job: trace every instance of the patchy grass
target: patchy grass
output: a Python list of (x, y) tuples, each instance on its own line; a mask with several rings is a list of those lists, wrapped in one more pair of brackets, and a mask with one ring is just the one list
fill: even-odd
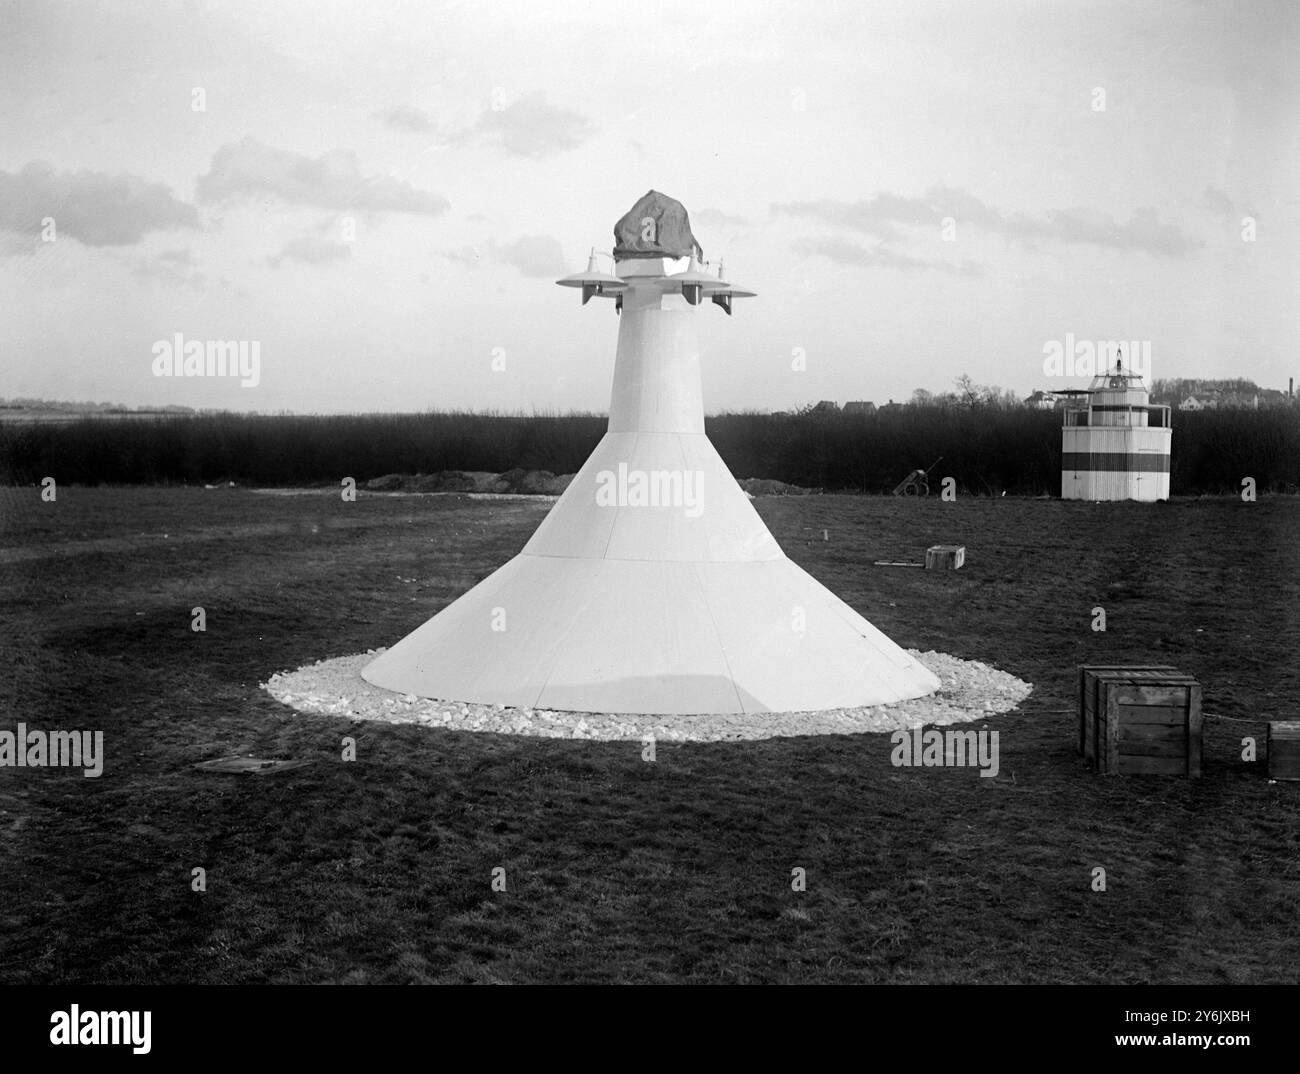
[[(1, 636), (10, 671), (0, 682), (0, 726), (103, 729), (107, 759), (102, 779), (59, 770), (0, 769), (0, 982), (852, 981), (857, 982), (1285, 982), (1300, 962), (1300, 785), (1266, 783), (1262, 764), (1240, 761), (1240, 741), (1270, 718), (1297, 717), (1300, 501), (1290, 498), (1100, 505), (1028, 500), (909, 501), (834, 496), (756, 501), (786, 552), (902, 644), (991, 662), (1037, 685), (1023, 711), (1000, 718), (1002, 778), (981, 780), (974, 770), (893, 769), (887, 735), (658, 746), (658, 763), (643, 764), (637, 744), (518, 739), (296, 715), (258, 689), (273, 671), (393, 642), (523, 547), (548, 504), (438, 497), (261, 496), (240, 490), (60, 488), (57, 504), (40, 504), (37, 489), (3, 489)], [(1080, 662), (1171, 662), (1202, 679), (1207, 711), (1247, 722), (1207, 721), (1203, 780), (1094, 777), (1075, 755), (1074, 669)], [(189, 764), (229, 753), (312, 759), (311, 766), (267, 777), (200, 774)], [(928, 543), (965, 543), (969, 565), (955, 574), (872, 567), (873, 559), (916, 559)], [(1089, 630), (1093, 606), (1107, 609), (1107, 633)], [(207, 893), (190, 891), (191, 868), (207, 869)], [(790, 891), (791, 868), (807, 869), (808, 891)], [(1091, 868), (1106, 868), (1108, 891), (1090, 891)], [(491, 869), (505, 867), (508, 891), (491, 892)], [(208, 631), (190, 631), (191, 608), (202, 605)], [(357, 738), (358, 760), (339, 760), (346, 735)]]

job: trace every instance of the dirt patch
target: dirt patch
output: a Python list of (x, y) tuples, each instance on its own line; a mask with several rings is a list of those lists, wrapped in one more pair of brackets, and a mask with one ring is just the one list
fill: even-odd
[(389, 474), (366, 481), (364, 487), (367, 491), (376, 492), (436, 493), (445, 492), (557, 496), (565, 490), (573, 478), (573, 474), (557, 475), (545, 470), (527, 470), (518, 468), (502, 473), (451, 470), (430, 474)]
[(802, 487), (774, 479), (746, 478), (738, 482), (742, 489), (752, 497), (762, 495), (795, 495), (802, 496), (820, 494), (822, 490)]

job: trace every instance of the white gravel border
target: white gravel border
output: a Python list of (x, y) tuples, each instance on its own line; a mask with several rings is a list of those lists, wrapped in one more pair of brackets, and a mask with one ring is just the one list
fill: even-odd
[(633, 741), (704, 741), (757, 740), (778, 737), (888, 732), (915, 727), (975, 721), (1013, 710), (1032, 693), (1032, 685), (986, 664), (936, 652), (909, 652), (941, 680), (941, 691), (931, 696), (887, 705), (806, 712), (697, 715), (645, 715), (584, 713), (431, 700), (384, 690), (365, 682), (359, 671), (383, 649), (327, 660), (273, 675), (262, 687), (280, 702), (303, 713), (446, 728), (450, 730), (575, 739)]

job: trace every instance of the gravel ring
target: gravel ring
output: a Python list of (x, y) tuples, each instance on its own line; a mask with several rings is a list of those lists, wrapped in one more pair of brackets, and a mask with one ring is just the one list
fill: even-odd
[(649, 738), (670, 742), (759, 740), (779, 737), (890, 732), (914, 727), (976, 721), (1013, 710), (1031, 694), (1032, 685), (988, 665), (936, 652), (908, 652), (941, 680), (940, 692), (926, 697), (885, 705), (806, 712), (693, 715), (599, 714), (431, 700), (385, 690), (367, 683), (359, 673), (383, 649), (321, 661), (290, 672), (277, 673), (260, 685), (278, 701), (302, 713), (445, 728), (450, 730), (586, 740), (643, 741)]

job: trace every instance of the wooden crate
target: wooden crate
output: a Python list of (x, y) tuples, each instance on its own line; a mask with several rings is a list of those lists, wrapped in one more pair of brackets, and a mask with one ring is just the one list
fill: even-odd
[(1082, 690), (1081, 721), (1084, 756), (1101, 774), (1163, 774), (1199, 777), (1201, 766), (1201, 688), (1194, 678), (1171, 668), (1092, 668), (1081, 669)]
[(963, 566), (965, 557), (965, 546), (947, 546), (938, 545), (927, 548), (925, 559), (925, 569), (959, 569)]
[(1276, 780), (1300, 781), (1300, 721), (1272, 721), (1268, 723), (1267, 748), (1268, 778)]
[(1090, 764), (1094, 764), (1097, 752), (1096, 715), (1098, 708), (1098, 681), (1109, 676), (1125, 675), (1143, 678), (1157, 678), (1163, 674), (1180, 674), (1176, 668), (1166, 665), (1121, 666), (1114, 665), (1088, 665), (1080, 667), (1078, 697), (1079, 729), (1078, 751)]

